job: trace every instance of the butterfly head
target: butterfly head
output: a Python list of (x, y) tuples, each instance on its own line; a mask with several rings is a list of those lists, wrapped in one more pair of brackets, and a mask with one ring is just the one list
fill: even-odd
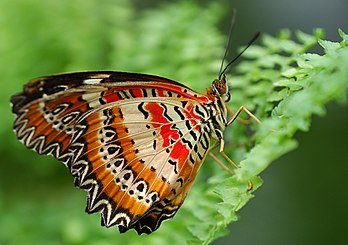
[(211, 87), (212, 91), (211, 91), (215, 97), (219, 97), (223, 99), (226, 103), (227, 102), (229, 101), (231, 96), (230, 95), (228, 87), (227, 79), (225, 74), (224, 73), (221, 77), (221, 79), (218, 79), (214, 80)]

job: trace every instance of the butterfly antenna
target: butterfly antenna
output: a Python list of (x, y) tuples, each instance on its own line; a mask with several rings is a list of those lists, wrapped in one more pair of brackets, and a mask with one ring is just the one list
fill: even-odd
[(256, 41), (260, 34), (260, 32), (257, 32), (254, 36), (249, 42), (245, 48), (231, 61), (227, 64), (225, 68), (219, 73), (219, 81), (221, 78), (222, 74), (224, 74), (231, 64), (233, 64), (247, 49)]
[(221, 62), (221, 65), (219, 71), (219, 80), (222, 74), (221, 71), (223, 70), (224, 62), (228, 53), (230, 46), (231, 38), (234, 25), (235, 25), (236, 15), (237, 14), (236, 9), (233, 9), (232, 11), (232, 15), (230, 27), (229, 31), (228, 38), (226, 45), (225, 44), (226, 48)]

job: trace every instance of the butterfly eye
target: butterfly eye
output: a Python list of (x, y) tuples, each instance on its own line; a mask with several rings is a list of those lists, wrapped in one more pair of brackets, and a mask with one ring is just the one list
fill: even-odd
[(227, 96), (227, 100), (229, 100), (230, 95), (228, 95), (228, 89), (227, 82), (224, 76), (221, 80), (218, 79), (213, 81), (212, 86), (212, 87), (214, 91), (216, 96), (224, 97)]

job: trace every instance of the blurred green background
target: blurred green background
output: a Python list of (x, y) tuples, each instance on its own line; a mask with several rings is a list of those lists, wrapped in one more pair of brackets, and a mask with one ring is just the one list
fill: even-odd
[[(62, 165), (50, 157), (44, 157), (28, 150), (16, 140), (11, 128), (13, 117), (10, 112), (9, 97), (19, 91), (29, 79), (42, 75), (71, 71), (108, 69), (155, 74), (182, 81), (202, 92), (216, 75), (226, 39), (222, 34), (227, 34), (230, 15), (233, 7), (239, 12), (232, 40), (232, 47), (241, 46), (257, 31), (274, 34), (283, 28), (311, 33), (314, 27), (324, 28), (327, 40), (339, 40), (337, 31), (339, 27), (348, 32), (347, 10), (348, 2), (344, 0), (331, 0), (283, 1), (279, 0), (201, 1), (158, 1), (95, 0), (91, 1), (19, 0), (14, 1), (0, 0), (0, 190), (0, 244), (107, 244), (125, 242), (129, 244), (160, 244), (161, 239), (155, 236), (175, 236), (175, 234), (166, 234), (167, 221), (155, 235), (132, 238), (135, 234), (119, 235), (116, 229), (100, 228), (98, 215), (89, 216), (84, 213), (85, 193), (74, 188), (71, 176)], [(242, 219), (230, 226), (230, 235), (216, 241), (215, 244), (339, 244), (346, 242), (348, 194), (345, 184), (348, 171), (348, 107), (334, 102), (327, 106), (328, 113), (325, 118), (314, 117), (310, 133), (298, 133), (296, 137), (300, 144), (298, 149), (276, 161), (261, 175), (265, 184), (255, 193), (256, 197), (238, 213)], [(237, 50), (232, 48), (232, 55)], [(178, 226), (178, 230), (186, 228)]]

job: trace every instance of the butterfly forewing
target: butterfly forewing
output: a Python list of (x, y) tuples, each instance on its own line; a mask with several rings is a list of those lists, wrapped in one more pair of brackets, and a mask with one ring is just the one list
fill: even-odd
[(183, 202), (204, 159), (209, 148), (209, 140), (211, 129), (207, 122), (211, 116), (207, 105), (212, 102), (208, 97), (195, 92), (181, 84), (161, 77), (139, 74), (115, 72), (84, 72), (44, 77), (33, 80), (26, 85), (23, 92), (12, 97), (13, 111), (17, 116), (14, 125), (15, 134), (25, 145), (41, 154), (49, 154), (66, 163), (75, 179), (75, 184), (88, 192), (87, 213), (102, 212), (102, 224), (108, 227), (115, 225), (123, 232), (133, 228), (139, 233), (150, 233), (158, 228), (162, 221), (173, 216)]

